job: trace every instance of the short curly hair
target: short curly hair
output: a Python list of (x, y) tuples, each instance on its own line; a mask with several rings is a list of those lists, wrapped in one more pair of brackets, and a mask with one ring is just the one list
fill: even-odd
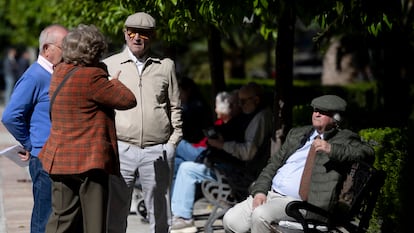
[(62, 58), (65, 63), (69, 63), (77, 65), (90, 65), (99, 63), (100, 60), (105, 52), (107, 48), (107, 44), (106, 40), (104, 36), (95, 25), (87, 25), (81, 24), (76, 27), (70, 30), (66, 36), (63, 41), (62, 48), (63, 52), (62, 54)]
[(230, 104), (231, 94), (227, 92), (223, 91), (224, 92), (219, 92), (216, 96), (215, 109), (216, 113), (226, 114), (230, 114), (231, 108), (230, 109)]

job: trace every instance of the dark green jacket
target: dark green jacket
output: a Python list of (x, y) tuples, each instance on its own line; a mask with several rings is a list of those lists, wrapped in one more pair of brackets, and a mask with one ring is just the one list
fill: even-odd
[[(336, 203), (339, 190), (337, 183), (345, 178), (347, 168), (355, 161), (362, 161), (372, 162), (374, 159), (374, 149), (366, 143), (362, 141), (359, 135), (349, 130), (343, 130), (333, 129), (328, 132), (324, 133), (323, 138), (331, 144), (331, 153), (329, 154), (318, 152), (312, 173), (310, 189), (308, 198), (308, 202), (324, 209), (329, 210)], [(271, 187), (273, 178), (277, 171), (296, 150), (303, 146), (314, 130), (312, 126), (307, 126), (294, 128), (289, 132), (283, 145), (276, 153), (271, 156), (268, 163), (255, 182), (251, 190), (253, 196), (257, 193), (262, 193), (267, 194)]]

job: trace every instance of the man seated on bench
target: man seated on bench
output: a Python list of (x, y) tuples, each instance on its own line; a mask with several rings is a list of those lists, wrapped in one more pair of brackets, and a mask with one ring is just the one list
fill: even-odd
[[(215, 139), (209, 138), (208, 141), (209, 148), (213, 147), (217, 149), (212, 150), (212, 154), (220, 152), (220, 156), (226, 154), (239, 160), (246, 161), (252, 160), (263, 143), (270, 141), (271, 131), (271, 112), (270, 108), (264, 106), (263, 93), (262, 87), (255, 83), (249, 83), (239, 89), (238, 96), (238, 100), (243, 113), (237, 117), (233, 117), (228, 123), (223, 125), (221, 133), (223, 138), (220, 137)], [(171, 233), (175, 233), (184, 232), (189, 233), (197, 231), (192, 218), (193, 214), (193, 208), (195, 197), (196, 184), (203, 182), (205, 180), (215, 180), (215, 176), (210, 168), (203, 163), (200, 163), (187, 161), (182, 163), (178, 171), (172, 195), (172, 205), (173, 221), (171, 229)]]
[[(305, 200), (312, 204), (327, 210), (334, 205), (338, 195), (336, 187), (342, 177), (338, 171), (352, 163), (363, 160), (372, 162), (374, 158), (374, 150), (367, 143), (362, 142), (358, 134), (346, 129), (340, 130), (339, 125), (341, 114), (346, 110), (346, 101), (336, 95), (324, 95), (312, 100), (311, 104), (313, 108), (312, 119), (312, 125), (294, 128), (290, 130), (282, 146), (269, 160), (268, 164), (263, 170), (252, 187), (251, 194), (248, 198), (229, 209), (224, 216), (223, 223), (226, 232), (244, 232), (259, 233), (270, 232), (272, 222), (278, 222), (282, 220), (294, 220), (285, 213), (286, 204), (294, 200)], [(308, 158), (314, 158), (313, 169), (304, 169)]]

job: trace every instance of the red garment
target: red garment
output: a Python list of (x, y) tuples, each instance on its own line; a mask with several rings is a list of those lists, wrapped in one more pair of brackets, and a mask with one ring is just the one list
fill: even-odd
[[(199, 141), (199, 142), (191, 144), (195, 147), (201, 147), (206, 148), (207, 146), (207, 139), (208, 141), (207, 137), (204, 137), (204, 138)], [(224, 123), (221, 119), (217, 119), (214, 124), (216, 126), (222, 125)]]
[[(76, 71), (72, 75), (60, 90), (56, 97), (52, 110), (52, 123), (50, 135), (39, 156), (45, 170), (51, 174), (79, 174), (94, 169), (102, 169), (111, 174), (119, 175), (119, 158), (117, 144), (117, 138), (115, 128), (115, 114), (113, 109), (129, 109), (137, 105), (134, 94), (118, 80), (108, 80), (108, 73), (103, 69), (96, 67), (82, 67)], [(75, 66), (71, 64), (62, 63), (57, 66), (52, 76), (49, 92), (49, 96), (52, 96), (58, 86), (62, 81), (66, 73)]]

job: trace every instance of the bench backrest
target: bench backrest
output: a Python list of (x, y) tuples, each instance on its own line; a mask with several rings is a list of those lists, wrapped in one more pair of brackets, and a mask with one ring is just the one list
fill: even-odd
[(339, 197), (338, 203), (334, 212), (335, 213), (330, 220), (330, 224), (341, 225), (351, 232), (366, 232), (381, 188), (384, 183), (385, 177), (385, 173), (364, 162), (360, 162), (352, 165), (343, 184)]
[[(336, 232), (364, 233), (367, 231), (372, 214), (381, 188), (384, 183), (385, 177), (385, 172), (376, 169), (372, 166), (363, 162), (352, 164), (347, 173), (346, 178), (339, 188), (340, 192), (338, 199), (337, 205), (328, 212), (325, 210), (304, 201), (291, 201), (286, 207), (286, 213), (300, 223), (302, 230), (294, 230), (284, 227), (278, 225), (274, 226), (275, 232), (281, 232), (285, 233), (289, 232), (321, 232), (313, 228), (319, 226), (324, 226)], [(318, 218), (305, 218), (304, 213), (300, 210), (305, 210), (313, 215), (314, 217), (319, 216), (327, 221), (322, 221)]]

